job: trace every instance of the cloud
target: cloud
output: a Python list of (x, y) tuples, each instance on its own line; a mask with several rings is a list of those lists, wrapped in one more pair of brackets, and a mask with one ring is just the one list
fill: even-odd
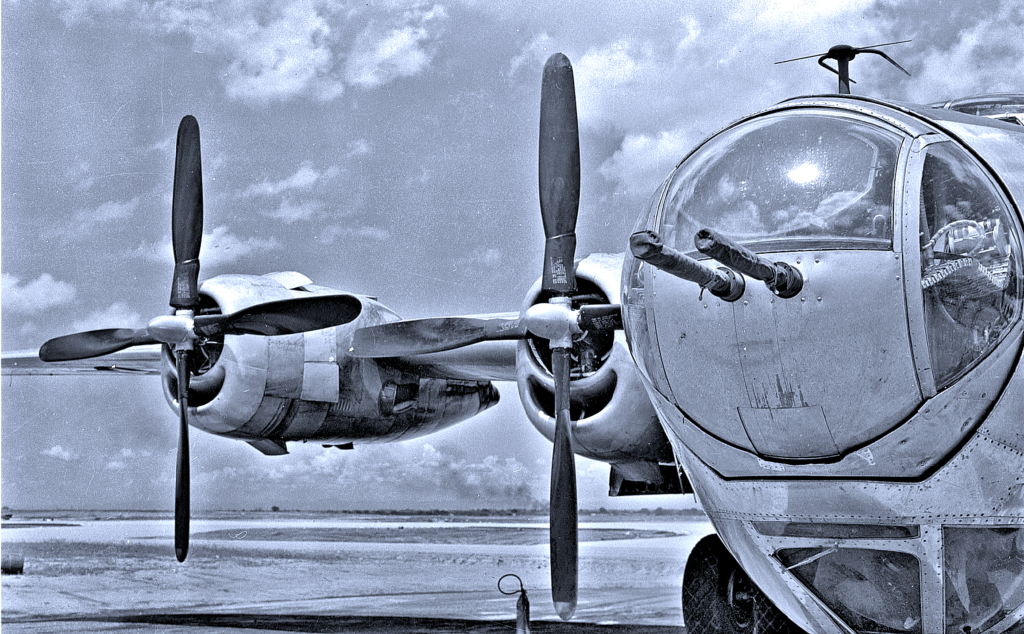
[(267, 181), (249, 187), (241, 194), (247, 197), (270, 196), (278, 195), (293, 190), (305, 190), (310, 188), (319, 181), (332, 179), (340, 173), (338, 166), (332, 166), (322, 172), (315, 169), (311, 161), (305, 161), (294, 174), (284, 179), (275, 182)]
[[(298, 94), (308, 94), (321, 101), (328, 101), (342, 95), (345, 86), (335, 71), (336, 56), (332, 48), (333, 39), (330, 13), (315, 2), (299, 0), (285, 4), (277, 12), (267, 11), (271, 16), (250, 14), (235, 20), (226, 15), (217, 16), (227, 29), (215, 43), (228, 50), (233, 57), (224, 78), (225, 88), (229, 97), (245, 101), (264, 102), (285, 99)], [(220, 36), (208, 31), (203, 39), (209, 40)]]
[(627, 192), (648, 194), (654, 190), (692, 146), (695, 139), (684, 130), (662, 131), (656, 135), (632, 134), (626, 136), (618, 150), (600, 166), (600, 172), (606, 179), (618, 183), (619, 188)]
[(353, 158), (370, 154), (372, 150), (371, 146), (368, 140), (364, 139), (358, 139), (350, 142), (348, 145), (348, 150), (344, 157), (348, 158)]
[(45, 237), (54, 237), (66, 242), (73, 242), (92, 232), (97, 226), (130, 218), (135, 214), (141, 204), (141, 198), (137, 196), (127, 201), (107, 201), (94, 208), (78, 210), (66, 224), (54, 226), (52, 230), (47, 233)]
[(94, 312), (82, 319), (75, 320), (70, 331), (77, 332), (114, 328), (139, 328), (144, 327), (146, 323), (140, 314), (132, 309), (125, 302), (117, 302), (103, 310)]
[(19, 278), (13, 274), (2, 273), (2, 302), (5, 309), (15, 314), (32, 315), (38, 314), (51, 308), (72, 302), (76, 296), (76, 288), (69, 283), (55, 280), (50, 274), (45, 273), (36, 279), (25, 284), (21, 284)]
[(141, 458), (147, 458), (153, 455), (151, 452), (146, 450), (138, 450), (128, 447), (121, 449), (119, 456), (108, 461), (105, 466), (106, 470), (120, 471), (130, 466), (141, 462)]
[[(268, 251), (282, 248), (282, 244), (275, 238), (259, 238), (255, 237), (241, 238), (235, 235), (225, 226), (217, 226), (210, 232), (203, 232), (200, 260), (204, 270), (216, 266), (234, 263), (255, 253), (259, 254)], [(145, 259), (159, 263), (173, 262), (173, 248), (170, 236), (166, 236), (162, 242), (155, 244), (144, 243), (138, 248)]]
[(72, 461), (77, 459), (78, 457), (75, 453), (69, 450), (65, 449), (60, 445), (56, 445), (47, 450), (41, 452), (41, 454), (47, 456), (59, 459), (65, 461)]
[(260, 106), (304, 96), (325, 103), (343, 95), (348, 85), (376, 87), (402, 77), (415, 76), (428, 67), (436, 51), (435, 44), (446, 16), (445, 8), (411, 1), (389, 3), (389, 7), (346, 5), (325, 0), (235, 0), (215, 1), (167, 0), (153, 4), (139, 0), (56, 0), (60, 15), (68, 26), (98, 21), (108, 14), (119, 13), (134, 23), (158, 33), (180, 33), (192, 38), (197, 52), (214, 54), (223, 58), (222, 82), (228, 98)]
[(494, 268), (502, 263), (503, 255), (502, 250), (497, 248), (488, 248), (478, 247), (466, 256), (460, 258), (456, 261), (456, 265), (460, 268)]
[[(501, 458), (492, 455), (481, 458), (467, 458), (460, 449), (423, 443), (404, 443), (392, 445), (362, 445), (351, 451), (310, 449), (295, 447), (296, 452), (279, 459), (256, 461), (245, 467), (232, 465), (205, 471), (196, 476), (204, 488), (232, 486), (232, 482), (244, 482), (246, 486), (274, 487), (307, 491), (310, 486), (315, 486), (327, 496), (334, 490), (345, 493), (352, 503), (365, 508), (396, 502), (395, 498), (382, 499), (380, 492), (402, 497), (400, 504), (416, 504), (412, 500), (421, 499), (434, 506), (439, 495), (451, 500), (453, 505), (471, 508), (530, 508), (542, 504), (541, 498), (546, 492), (547, 471), (536, 472), (514, 458)], [(356, 496), (357, 491), (376, 491), (376, 495)]]
[(896, 58), (913, 73), (913, 78), (907, 81), (909, 98), (918, 101), (934, 101), (959, 97), (988, 92), (1011, 92), (1020, 90), (1020, 78), (1024, 73), (1024, 39), (1020, 35), (1024, 30), (1024, 7), (1018, 3), (1004, 1), (996, 7), (962, 16), (965, 21), (953, 35), (954, 39), (944, 46), (936, 44), (919, 48)]
[(380, 86), (400, 77), (415, 76), (428, 66), (434, 54), (432, 43), (438, 38), (446, 15), (445, 9), (438, 4), (428, 10), (417, 9), (405, 12), (402, 26), (393, 27), (373, 22), (355, 40), (347, 61), (345, 75), (348, 83), (365, 87)]
[(660, 71), (653, 48), (650, 44), (621, 40), (602, 48), (589, 50), (574, 64), (574, 74), (578, 99), (588, 105), (580, 113), (580, 125), (613, 124), (624, 119), (624, 114), (618, 110), (623, 107), (633, 109), (639, 99), (648, 100), (644, 94), (652, 88), (650, 79)]
[(334, 244), (338, 239), (377, 242), (385, 242), (391, 240), (391, 233), (386, 229), (380, 227), (368, 226), (360, 226), (356, 227), (337, 225), (329, 225), (319, 234), (318, 239), (322, 244)]
[(282, 221), (287, 224), (291, 224), (300, 220), (308, 220), (316, 211), (322, 207), (322, 203), (314, 202), (297, 201), (287, 198), (281, 202), (277, 209), (263, 213), (268, 217)]

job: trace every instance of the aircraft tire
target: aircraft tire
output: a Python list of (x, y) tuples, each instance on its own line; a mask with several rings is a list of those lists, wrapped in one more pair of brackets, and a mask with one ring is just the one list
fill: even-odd
[(755, 630), (753, 591), (759, 592), (726, 549), (717, 535), (710, 535), (701, 540), (690, 554), (685, 567), (682, 588), (682, 605), (684, 625), (688, 634), (754, 634)]
[(790, 621), (771, 601), (763, 592), (757, 590), (754, 597), (754, 625), (753, 634), (803, 634), (803, 630)]
[(717, 535), (709, 535), (701, 540), (692, 551), (687, 561), (684, 573), (682, 592), (683, 619), (687, 634), (802, 634), (802, 630), (792, 623), (749, 578), (725, 547)]

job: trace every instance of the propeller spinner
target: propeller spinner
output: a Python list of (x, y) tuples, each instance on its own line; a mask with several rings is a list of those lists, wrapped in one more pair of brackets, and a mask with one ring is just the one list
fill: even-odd
[(176, 468), (174, 543), (177, 561), (185, 561), (189, 546), (190, 487), (188, 420), (189, 379), (192, 373), (192, 351), (210, 338), (221, 334), (270, 336), (292, 334), (342, 325), (351, 321), (360, 314), (361, 304), (357, 297), (346, 295), (313, 296), (265, 303), (249, 307), (228, 315), (195, 315), (200, 303), (198, 279), (203, 222), (203, 200), (199, 127), (195, 118), (188, 114), (180, 123), (177, 137), (172, 208), (172, 238), (175, 266), (169, 303), (176, 313), (154, 318), (145, 329), (105, 329), (67, 335), (46, 341), (40, 349), (39, 358), (48, 362), (84, 359), (112, 353), (132, 346), (159, 343), (167, 344), (174, 353), (177, 377), (179, 413), (179, 441)]

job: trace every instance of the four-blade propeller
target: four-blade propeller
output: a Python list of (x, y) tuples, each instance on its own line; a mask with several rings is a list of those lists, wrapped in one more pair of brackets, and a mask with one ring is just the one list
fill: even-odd
[(576, 611), (578, 582), (578, 517), (574, 454), (572, 447), (569, 391), (574, 337), (588, 331), (604, 331), (622, 328), (621, 306), (588, 304), (572, 309), (577, 287), (575, 272), (576, 226), (580, 196), (580, 148), (573, 73), (570, 62), (563, 54), (555, 54), (547, 60), (543, 75), (540, 118), (539, 159), (539, 193), (545, 240), (542, 290), (549, 300), (528, 308), (521, 318), (480, 318), (456, 317), (400, 321), (357, 330), (350, 355), (367, 358), (394, 357), (445, 351), (483, 341), (526, 338), (529, 334), (549, 341), (554, 388), (555, 425), (550, 498), (550, 540), (552, 597), (557, 613), (567, 621)]
[(342, 325), (350, 322), (360, 315), (361, 303), (356, 297), (348, 295), (326, 295), (295, 298), (255, 305), (227, 315), (195, 315), (200, 303), (198, 278), (200, 265), (199, 260), (203, 227), (203, 201), (199, 126), (191, 115), (182, 118), (177, 135), (172, 208), (172, 238), (175, 266), (169, 303), (176, 313), (155, 318), (143, 329), (106, 329), (73, 334), (49, 340), (40, 349), (39, 356), (44, 361), (69, 361), (109, 354), (132, 346), (159, 343), (167, 344), (174, 353), (177, 377), (179, 414), (179, 441), (176, 468), (175, 513), (175, 550), (178, 561), (185, 561), (189, 544), (190, 487), (188, 423), (189, 384), (192, 371), (192, 351), (209, 339), (223, 335), (254, 335), (269, 336), (293, 334)]

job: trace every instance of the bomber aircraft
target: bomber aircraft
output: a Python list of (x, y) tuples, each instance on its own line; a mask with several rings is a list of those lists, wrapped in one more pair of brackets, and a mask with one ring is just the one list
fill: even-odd
[(146, 328), (91, 331), (50, 340), (35, 354), (4, 355), (4, 373), (147, 372), (160, 375), (167, 402), (180, 418), (174, 541), (179, 561), (187, 555), (189, 501), (188, 428), (242, 440), (267, 455), (285, 454), (290, 441), (342, 446), (406, 440), (467, 420), (498, 401), (494, 382), (515, 381), (526, 416), (554, 444), (550, 500), (552, 598), (560, 617), (571, 618), (577, 602), (577, 512), (574, 455), (609, 463), (613, 493), (695, 493), (718, 532), (701, 540), (688, 558), (682, 583), (683, 618), (689, 634), (758, 632), (999, 634), (1024, 631), (1024, 376), (1020, 361), (1024, 331), (1024, 125), (1024, 95), (988, 95), (918, 106), (849, 94), (848, 63), (863, 50), (845, 46), (820, 56), (837, 62), (841, 93), (789, 99), (721, 129), (683, 158), (641, 211), (627, 253), (575, 257), (581, 157), (572, 68), (566, 56), (554, 54), (544, 69), (540, 115), (539, 184), (545, 243), (544, 270), (516, 313), (404, 320), (373, 298), (322, 287), (297, 272), (220, 276), (198, 283), (203, 214), (199, 130), (195, 118), (185, 116), (178, 133), (172, 218), (175, 265), (169, 315), (157, 316)]

